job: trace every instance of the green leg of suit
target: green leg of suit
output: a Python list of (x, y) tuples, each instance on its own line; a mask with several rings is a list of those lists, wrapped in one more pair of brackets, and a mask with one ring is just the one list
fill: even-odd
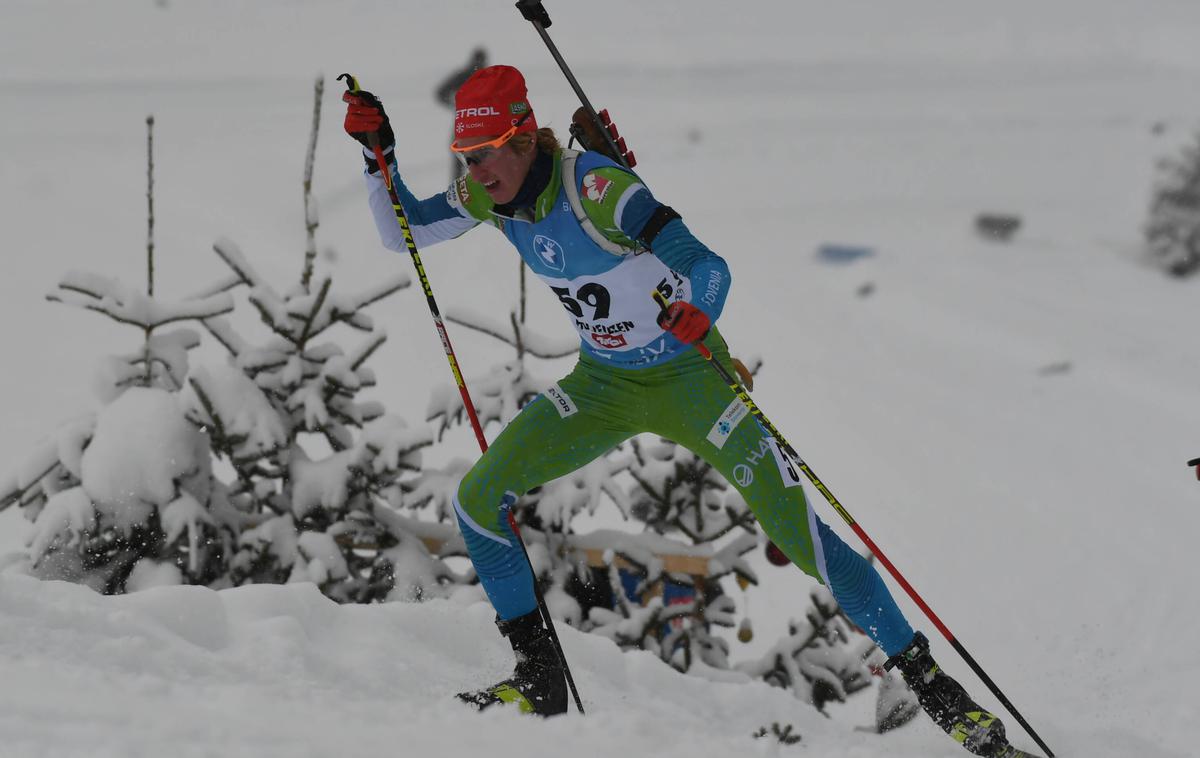
[[(531, 576), (506, 524), (501, 523), (500, 507), (534, 487), (578, 469), (635, 434), (647, 432), (667, 438), (695, 452), (735, 485), (770, 538), (805, 572), (820, 579), (810, 527), (808, 507), (795, 472), (789, 468), (755, 420), (743, 413), (728, 387), (698, 353), (691, 353), (662, 366), (636, 370), (612, 368), (584, 355), (572, 372), (527, 407), (507, 426), (460, 484), (456, 509), (477, 572), (501, 618), (514, 618), (534, 609)], [(728, 366), (728, 352), (721, 337), (714, 332), (707, 341), (716, 358)], [(720, 432), (721, 419), (735, 418), (727, 434)]]

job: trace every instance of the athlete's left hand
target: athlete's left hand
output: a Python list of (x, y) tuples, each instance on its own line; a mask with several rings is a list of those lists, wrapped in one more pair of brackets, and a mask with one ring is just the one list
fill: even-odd
[(704, 338), (710, 329), (711, 322), (708, 316), (699, 308), (688, 302), (678, 301), (672, 303), (661, 312), (657, 320), (660, 327), (669, 332), (680, 341), (686, 344), (691, 344)]
[(373, 132), (377, 134), (380, 148), (386, 151), (395, 145), (395, 135), (389, 119), (380, 100), (370, 92), (361, 90), (354, 92), (347, 91), (342, 98), (348, 105), (343, 128), (353, 138), (369, 150), (371, 149), (368, 134)]

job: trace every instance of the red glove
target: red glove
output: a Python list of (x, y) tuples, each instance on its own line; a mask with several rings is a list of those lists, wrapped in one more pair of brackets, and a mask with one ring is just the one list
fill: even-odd
[(344, 93), (343, 100), (348, 106), (344, 124), (345, 131), (364, 146), (370, 148), (367, 134), (374, 132), (378, 134), (380, 147), (386, 150), (394, 145), (395, 139), (390, 122), (381, 102), (371, 93), (361, 90), (355, 93), (349, 92)]
[(682, 301), (677, 301), (670, 304), (659, 316), (657, 321), (660, 327), (669, 332), (677, 339), (686, 344), (690, 344), (703, 339), (708, 332), (711, 325), (710, 319), (702, 310), (690, 303)]

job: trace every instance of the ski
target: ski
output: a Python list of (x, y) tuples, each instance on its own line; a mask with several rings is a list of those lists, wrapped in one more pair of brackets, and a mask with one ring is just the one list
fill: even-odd
[(1042, 758), (1039, 755), (1021, 750), (1010, 745), (1003, 748), (1000, 752), (995, 754), (994, 758)]

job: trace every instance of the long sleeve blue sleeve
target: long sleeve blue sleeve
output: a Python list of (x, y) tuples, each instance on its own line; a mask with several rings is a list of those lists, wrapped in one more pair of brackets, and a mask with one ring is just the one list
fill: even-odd
[[(721, 314), (731, 283), (731, 276), (727, 263), (696, 238), (681, 219), (675, 217), (661, 228), (651, 245), (652, 253), (674, 270), (688, 277), (692, 292), (692, 303), (701, 309), (714, 323)], [(631, 192), (621, 208), (617, 219), (623, 234), (632, 239), (639, 239), (648, 222), (662, 206), (644, 185), (638, 184), (630, 188)]]
[[(414, 241), (418, 248), (422, 249), (430, 245), (457, 237), (478, 224), (477, 220), (465, 214), (460, 205), (452, 204), (449, 191), (419, 201), (406, 186), (393, 165), (389, 165), (397, 195), (405, 212)], [(379, 174), (367, 172), (365, 176), (369, 194), (369, 205), (382, 242), (389, 249), (401, 252), (406, 251), (407, 246), (390, 198), (383, 180)]]
[(667, 223), (653, 240), (652, 253), (674, 270), (689, 277), (693, 303), (715, 322), (721, 314), (731, 285), (731, 275), (724, 259), (709, 249), (694, 236), (681, 219), (676, 218)]

